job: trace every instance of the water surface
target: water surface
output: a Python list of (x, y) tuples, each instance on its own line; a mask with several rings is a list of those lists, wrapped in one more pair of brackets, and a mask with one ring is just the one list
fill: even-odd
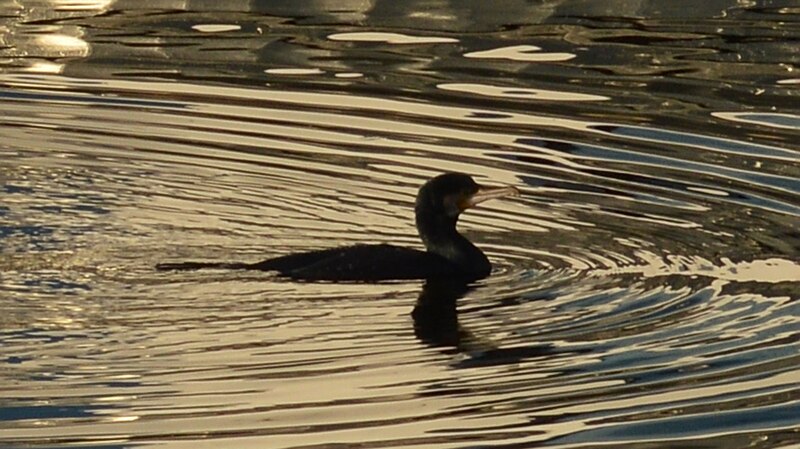
[[(496, 2), (390, 2), (366, 1), (266, 2), (46, 1), (0, 3), (0, 447), (335, 448), (731, 447), (796, 448), (800, 437), (800, 307), (800, 120), (797, 40), (800, 36), (800, 11), (793, 2), (509, 1)], [(459, 228), (491, 257), (494, 275), (469, 287), (445, 282), (391, 282), (374, 285), (289, 282), (266, 273), (236, 271), (156, 272), (156, 262), (188, 260), (257, 260), (276, 255), (361, 242), (389, 242), (419, 248), (412, 213), (415, 191), (427, 178), (444, 171), (465, 171), (484, 184), (517, 186), (521, 197), (494, 201), (463, 215)]]

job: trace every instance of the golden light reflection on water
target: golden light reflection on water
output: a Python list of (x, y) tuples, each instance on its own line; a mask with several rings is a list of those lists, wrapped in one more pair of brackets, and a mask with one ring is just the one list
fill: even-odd
[(719, 118), (743, 123), (754, 124), (778, 128), (797, 130), (800, 131), (800, 115), (793, 114), (769, 113), (744, 113), (722, 112), (716, 112), (711, 115)]
[(71, 10), (76, 11), (99, 10), (105, 10), (114, 4), (117, 0), (45, 0), (41, 3), (49, 4), (48, 5), (58, 11), (67, 11)]
[(198, 24), (191, 27), (198, 31), (206, 33), (218, 33), (223, 32), (236, 31), (241, 30), (241, 26), (236, 24)]
[(16, 20), (6, 21), (7, 25), (0, 25), (0, 58), (7, 58), (6, 65), (10, 62), (12, 66), (17, 66), (34, 73), (62, 73), (64, 66), (60, 59), (69, 58), (88, 58), (92, 52), (92, 46), (86, 38), (86, 31), (81, 27), (71, 25), (51, 24), (55, 19), (67, 19), (80, 16), (90, 11), (94, 14), (100, 13), (108, 9), (113, 2), (112, 0), (92, 1), (53, 0), (41, 2), (21, 2), (11, 16)]
[(319, 69), (293, 68), (274, 68), (272, 69), (266, 69), (264, 73), (279, 75), (319, 75), (325, 73), (325, 72)]
[[(616, 273), (637, 273), (647, 277), (654, 277), (678, 275), (694, 277), (701, 276), (722, 280), (737, 282), (766, 282), (770, 283), (793, 282), (800, 280), (800, 263), (790, 260), (778, 258), (735, 262), (723, 257), (720, 262), (716, 263), (698, 256), (692, 257), (671, 257), (663, 258), (655, 254), (642, 251), (638, 251), (636, 255), (639, 260), (648, 262), (647, 265), (625, 267), (621, 269), (616, 268), (610, 271)], [(597, 275), (607, 275), (611, 273), (600, 271)]]
[(352, 33), (337, 33), (329, 35), (328, 39), (335, 41), (360, 42), (377, 42), (402, 45), (415, 44), (433, 44), (456, 43), (459, 41), (453, 38), (429, 36), (414, 36), (397, 33), (369, 32), (354, 32)]
[(507, 87), (476, 84), (471, 84), (448, 83), (444, 84), (439, 84), (437, 88), (449, 91), (466, 92), (480, 95), (509, 98), (548, 101), (604, 101), (611, 99), (603, 96), (578, 93), (560, 92), (541, 89)]
[[(55, 29), (48, 29), (46, 34), (24, 34), (8, 33), (6, 38), (0, 40), (0, 44), (4, 44), (8, 47), (0, 50), (0, 56), (20, 64), (24, 67), (28, 67), (28, 71), (39, 73), (60, 73), (63, 69), (63, 64), (45, 59), (74, 58), (80, 58), (89, 56), (91, 52), (91, 45), (82, 39), (78, 29), (67, 27), (60, 27)], [(77, 33), (72, 35), (55, 31), (58, 30)]]
[(541, 52), (542, 48), (532, 45), (519, 45), (515, 46), (505, 47), (487, 50), (465, 53), (464, 56), (468, 58), (505, 59), (513, 61), (532, 62), (548, 62), (567, 61), (576, 57), (576, 55), (569, 53), (561, 53)]
[[(570, 102), (568, 93), (501, 87), (504, 81), (430, 80), (437, 99), (291, 88), (213, 86), (204, 82), (75, 78), (5, 74), (0, 79), (9, 106), (0, 117), (4, 200), (0, 214), (3, 239), (0, 287), (4, 288), (1, 380), (10, 386), (0, 403), (4, 416), (0, 442), (20, 445), (161, 444), (171, 447), (280, 447), (346, 445), (460, 447), (465, 444), (580, 445), (552, 439), (595, 435), (590, 444), (622, 445), (637, 437), (658, 444), (680, 444), (685, 421), (721, 413), (760, 412), (760, 421), (740, 419), (733, 428), (718, 424), (692, 435), (712, 440), (727, 435), (778, 434), (790, 424), (796, 378), (797, 281), (800, 277), (792, 236), (796, 227), (795, 148), (757, 139), (712, 135), (706, 126), (678, 130), (553, 112)], [(386, 242), (419, 247), (413, 224), (414, 193), (424, 179), (445, 170), (469, 171), (482, 183), (517, 185), (525, 194), (465, 213), (459, 228), (490, 255), (498, 271), (451, 303), (412, 317), (426, 287), (420, 282), (374, 285), (293, 284), (264, 273), (223, 271), (157, 273), (152, 264), (164, 260), (258, 260), (272, 255), (359, 242)], [(327, 33), (319, 40), (359, 47), (472, 47), (474, 43), (425, 33)], [(39, 43), (42, 58), (97, 56), (79, 33), (53, 27), (55, 34)], [(340, 71), (314, 65), (259, 66), (258, 74), (316, 80)], [(532, 47), (496, 46), (484, 54), (465, 51), (467, 59), (531, 62)], [(29, 67), (61, 71), (63, 62), (40, 61), (33, 55)], [(744, 127), (763, 125), (739, 115), (715, 117)], [(241, 29), (192, 29), (194, 35), (251, 30), (244, 21)], [(445, 20), (456, 11), (441, 9), (418, 19)], [(645, 439), (637, 426), (657, 425), (660, 433)], [(148, 52), (170, 53), (156, 36)], [(139, 74), (165, 73), (143, 66)], [(529, 98), (541, 104), (518, 107)]]

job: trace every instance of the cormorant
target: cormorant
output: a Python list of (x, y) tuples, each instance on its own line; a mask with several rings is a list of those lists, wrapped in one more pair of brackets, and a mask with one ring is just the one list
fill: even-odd
[(157, 264), (157, 270), (186, 270), (206, 268), (243, 269), (273, 271), (292, 279), (310, 281), (369, 281), (454, 278), (470, 281), (484, 278), (491, 273), (491, 265), (485, 254), (456, 230), (456, 224), (461, 212), (486, 200), (520, 194), (515, 187), (486, 187), (478, 185), (469, 175), (458, 173), (445, 173), (432, 178), (421, 187), (416, 198), (415, 215), (417, 229), (427, 251), (423, 251), (386, 244), (351, 246), (286, 255), (254, 263), (189, 262)]

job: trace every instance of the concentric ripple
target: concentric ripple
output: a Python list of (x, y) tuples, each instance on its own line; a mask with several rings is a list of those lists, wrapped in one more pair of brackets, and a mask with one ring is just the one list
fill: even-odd
[[(684, 447), (688, 440), (706, 447), (791, 447), (800, 424), (799, 324), (800, 270), (800, 168), (798, 148), (697, 132), (464, 105), (332, 92), (202, 85), (188, 82), (121, 81), (6, 74), (0, 76), (3, 202), (0, 211), (2, 298), (0, 436), (3, 446), (38, 447), (395, 447)], [(489, 254), (495, 265), (494, 276), (470, 287), (413, 282), (372, 285), (295, 284), (261, 273), (215, 271), (160, 273), (153, 270), (155, 262), (181, 260), (259, 260), (272, 255), (359, 242), (389, 242), (418, 247), (411, 211), (417, 187), (429, 176), (451, 170), (471, 173), (483, 183), (517, 185), (523, 196), (494, 202), (463, 215), (459, 228)], [(723, 114), (718, 120), (748, 124), (754, 117)]]

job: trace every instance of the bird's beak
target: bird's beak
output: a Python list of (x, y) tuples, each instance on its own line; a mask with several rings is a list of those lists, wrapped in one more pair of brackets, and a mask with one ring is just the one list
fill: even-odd
[(520, 192), (517, 188), (512, 186), (498, 187), (492, 187), (480, 186), (478, 191), (474, 194), (464, 199), (460, 205), (462, 210), (476, 206), (478, 204), (488, 200), (510, 196), (519, 196)]

